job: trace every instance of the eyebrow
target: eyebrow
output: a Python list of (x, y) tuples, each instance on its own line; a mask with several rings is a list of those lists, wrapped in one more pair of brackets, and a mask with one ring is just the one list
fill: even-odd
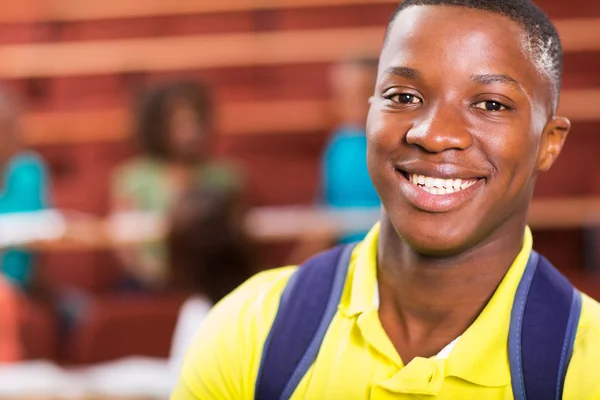
[(384, 71), (384, 75), (393, 75), (404, 78), (412, 80), (421, 78), (421, 73), (417, 70), (412, 68), (400, 66), (393, 66), (388, 68)]
[(513, 78), (508, 75), (502, 74), (483, 74), (479, 75), (471, 75), (471, 80), (482, 85), (491, 85), (497, 83), (508, 84), (523, 92), (525, 92), (522, 86), (517, 80)]

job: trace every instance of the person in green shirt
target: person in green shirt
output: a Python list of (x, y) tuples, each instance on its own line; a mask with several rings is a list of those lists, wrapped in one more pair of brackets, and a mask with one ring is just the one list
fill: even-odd
[[(164, 215), (168, 212), (180, 194), (191, 189), (206, 189), (223, 191), (233, 195), (241, 195), (243, 180), (238, 169), (231, 163), (212, 159), (210, 153), (213, 134), (213, 103), (207, 87), (200, 83), (191, 81), (177, 81), (152, 87), (141, 96), (135, 107), (136, 121), (135, 131), (141, 154), (117, 168), (112, 178), (112, 206), (114, 212), (131, 211), (153, 212)], [(136, 284), (146, 288), (155, 289), (164, 286), (166, 279), (166, 251), (163, 242), (119, 252), (120, 258)]]

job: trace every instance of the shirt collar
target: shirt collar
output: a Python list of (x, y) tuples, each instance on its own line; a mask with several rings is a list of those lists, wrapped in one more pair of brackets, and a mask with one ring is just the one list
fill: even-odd
[[(510, 317), (514, 296), (532, 250), (532, 235), (530, 229), (526, 227), (522, 248), (494, 294), (478, 318), (463, 334), (454, 347), (447, 360), (446, 375), (453, 376), (484, 386), (504, 386), (511, 382), (507, 346)], [(376, 224), (361, 243), (356, 246), (351, 258), (346, 286), (340, 302), (340, 311), (345, 315), (350, 317), (375, 308), (373, 298), (377, 282), (377, 249), (380, 226)]]

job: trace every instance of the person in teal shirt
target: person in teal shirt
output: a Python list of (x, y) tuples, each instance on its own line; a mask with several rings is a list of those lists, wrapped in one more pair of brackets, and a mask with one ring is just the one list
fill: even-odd
[[(0, 137), (2, 141), (0, 148), (0, 214), (31, 212), (42, 210), (48, 207), (48, 176), (46, 167), (41, 157), (35, 153), (23, 149), (20, 142), (20, 113), (17, 104), (8, 93), (0, 91)], [(0, 251), (0, 269), (5, 278), (17, 287), (27, 290), (31, 283), (33, 277), (34, 253), (21, 249), (5, 249)]]
[[(366, 119), (369, 107), (368, 100), (373, 91), (377, 70), (377, 60), (365, 59), (352, 59), (334, 66), (331, 72), (332, 100), (338, 115), (339, 126), (334, 132), (325, 150), (322, 161), (322, 194), (325, 205), (333, 209), (356, 208), (379, 208), (381, 203), (367, 170), (367, 142), (365, 128)], [(354, 232), (340, 239), (341, 242), (351, 242), (361, 240), (366, 234), (366, 232)]]

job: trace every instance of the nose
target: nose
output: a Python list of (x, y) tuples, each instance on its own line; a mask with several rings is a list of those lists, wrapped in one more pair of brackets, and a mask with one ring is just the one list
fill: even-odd
[(469, 148), (473, 142), (472, 136), (468, 130), (467, 122), (461, 114), (459, 109), (450, 105), (439, 105), (433, 108), (420, 120), (415, 122), (413, 126), (408, 132), (406, 136), (407, 143), (418, 146), (430, 153), (440, 153), (449, 149), (462, 150)]

